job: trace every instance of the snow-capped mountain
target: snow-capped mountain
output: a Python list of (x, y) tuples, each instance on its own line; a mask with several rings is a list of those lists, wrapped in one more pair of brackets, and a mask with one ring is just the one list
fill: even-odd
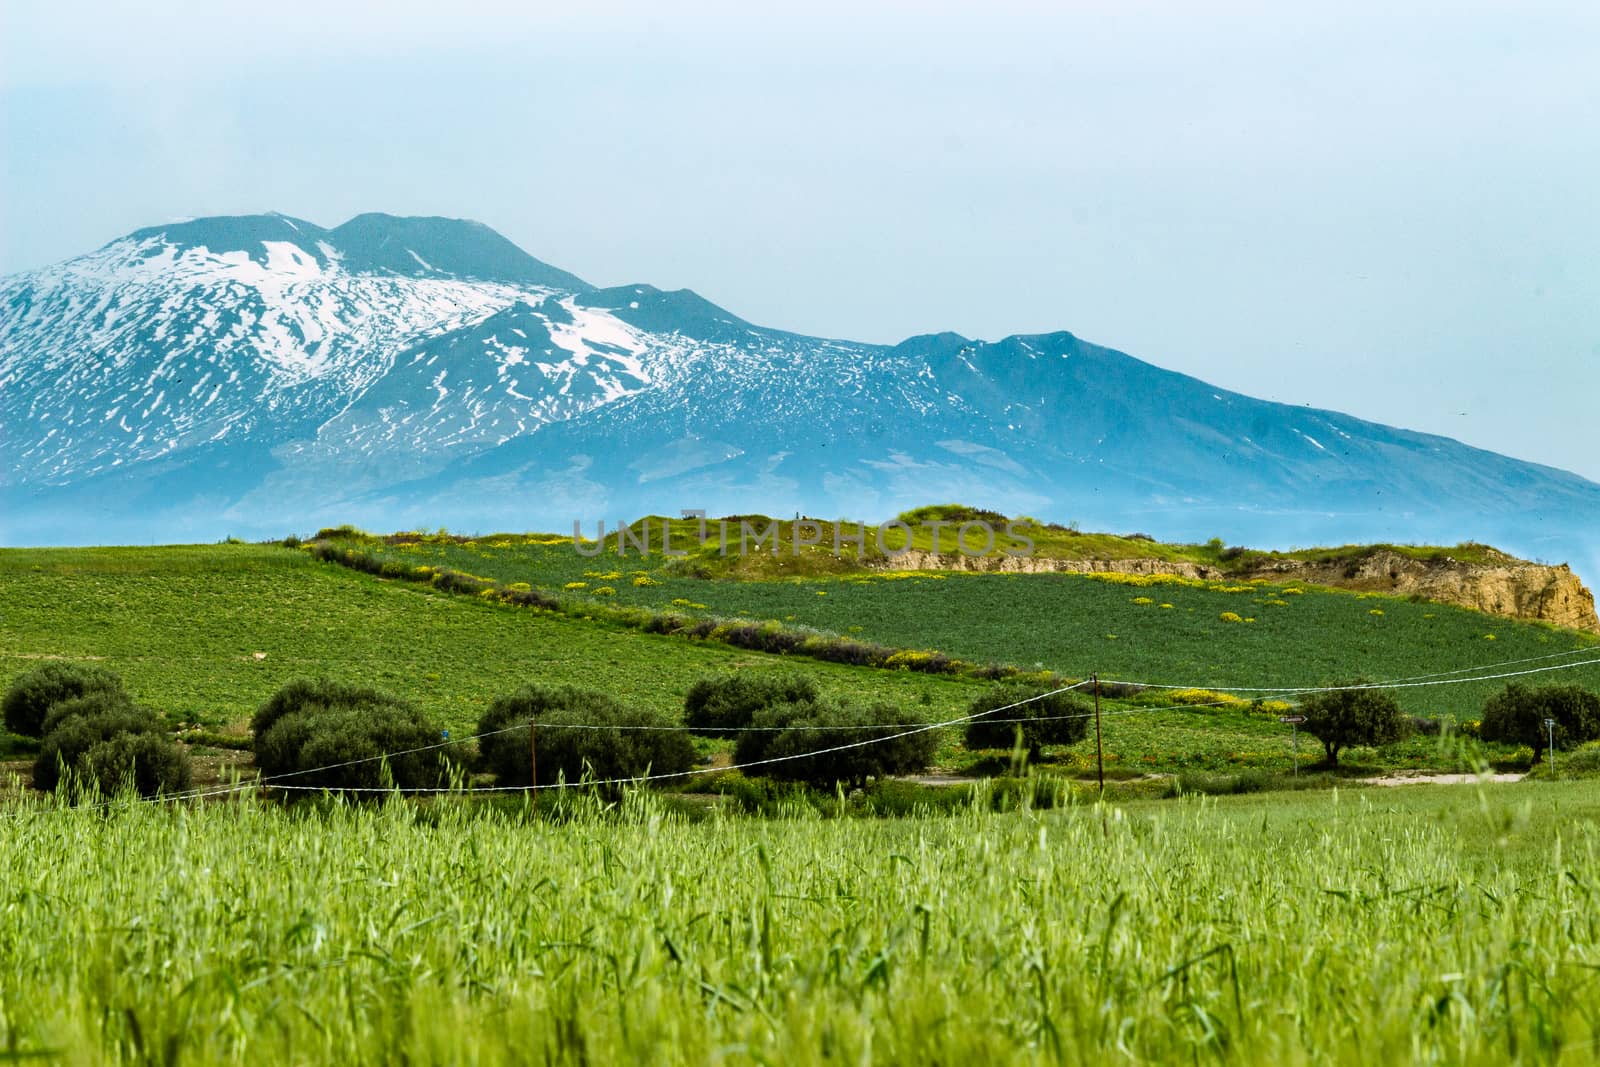
[(537, 260), (479, 223), (365, 214), (331, 230), (283, 215), (204, 219), (140, 230), (78, 259), (0, 282), (0, 534), (6, 541), (106, 541), (279, 534), (338, 520), (383, 527), (558, 528), (686, 508), (884, 517), (911, 505), (954, 499), (1062, 521), (1263, 543), (1369, 539), (1492, 539), (1537, 557), (1592, 559), (1586, 532), (1600, 516), (1600, 487), (1568, 473), (1343, 415), (1252, 400), (1058, 332), (986, 343), (941, 333), (883, 346), (808, 337), (753, 325), (691, 293), (636, 285), (601, 289)]

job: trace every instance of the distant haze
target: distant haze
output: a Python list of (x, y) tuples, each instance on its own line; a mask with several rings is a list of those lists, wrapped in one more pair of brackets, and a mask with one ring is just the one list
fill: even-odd
[(1459, 4), (1424, 15), (1392, 5), (1209, 5), (1205, 17), (1179, 4), (982, 5), (981, 14), (895, 3), (865, 17), (846, 5), (807, 5), (781, 13), (729, 4), (681, 12), (641, 3), (579, 5), (558, 15), (531, 14), (520, 4), (276, 4), (256, 11), (160, 1), (114, 11), (88, 2), (17, 3), (0, 13), (0, 274), (36, 268), (173, 216), (281, 210), (331, 227), (364, 210), (480, 218), (543, 260), (604, 286), (640, 280), (690, 288), (760, 324), (880, 343), (947, 328), (976, 338), (1061, 329), (1245, 393), (1421, 429), (1600, 479), (1600, 199), (1599, 76), (1593, 59), (1600, 9), (1566, 5)]

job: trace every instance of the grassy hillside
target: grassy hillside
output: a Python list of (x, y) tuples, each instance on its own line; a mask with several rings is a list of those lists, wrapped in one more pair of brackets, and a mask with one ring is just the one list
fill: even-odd
[[(176, 721), (221, 725), (239, 722), (283, 682), (298, 675), (327, 675), (378, 686), (415, 700), (453, 730), (466, 730), (493, 697), (527, 683), (571, 684), (604, 690), (631, 702), (677, 711), (690, 684), (703, 675), (732, 671), (790, 670), (795, 665), (783, 659), (539, 614), (442, 594), (412, 584), (381, 582), (278, 547), (224, 545), (194, 547), (0, 550), (0, 686), (47, 657), (94, 659), (123, 674), (132, 692)], [(807, 663), (827, 689), (863, 700), (885, 699), (928, 708), (930, 714), (956, 714), (979, 688), (969, 681)]]
[[(585, 558), (562, 537), (495, 537), (474, 541), (403, 536), (366, 543), (366, 551), (409, 565), (445, 566), (505, 582), (525, 582), (575, 598), (673, 609), (690, 614), (773, 620), (901, 647), (932, 649), (965, 659), (1050, 669), (1078, 678), (1095, 671), (1112, 678), (1216, 688), (1313, 686), (1358, 677), (1387, 681), (1600, 647), (1599, 637), (1428, 602), (1275, 582), (1196, 581), (1111, 575), (851, 571), (749, 580), (688, 577), (682, 561), (630, 552)], [(1404, 707), (1416, 714), (1474, 718), (1484, 699), (1504, 681), (1399, 690)], [(1547, 677), (1600, 688), (1600, 664)]]

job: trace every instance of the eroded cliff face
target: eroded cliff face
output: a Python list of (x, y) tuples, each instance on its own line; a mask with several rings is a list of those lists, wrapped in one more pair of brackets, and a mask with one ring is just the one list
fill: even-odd
[(1421, 560), (1379, 549), (1357, 560), (1311, 561), (1288, 559), (1273, 560), (1242, 570), (1217, 568), (1188, 562), (1154, 559), (1070, 560), (1035, 557), (980, 557), (913, 551), (887, 561), (884, 566), (894, 569), (989, 571), (1007, 573), (1087, 573), (1172, 574), (1188, 578), (1238, 581), (1259, 578), (1418, 597), (1502, 616), (1541, 622), (1600, 633), (1594, 597), (1567, 565), (1551, 566), (1523, 561), (1495, 552), (1488, 562), (1464, 562), (1452, 559)]
[(1285, 577), (1310, 583), (1424, 598), (1502, 616), (1539, 621), (1600, 633), (1593, 594), (1566, 564), (1551, 566), (1523, 561), (1498, 553), (1487, 563), (1467, 563), (1452, 559), (1418, 560), (1392, 552), (1378, 551), (1358, 561), (1326, 563), (1280, 560), (1248, 572), (1247, 577)]

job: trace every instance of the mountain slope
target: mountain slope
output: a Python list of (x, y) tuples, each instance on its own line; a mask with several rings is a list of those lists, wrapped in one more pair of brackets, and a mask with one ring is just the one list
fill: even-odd
[(1057, 332), (982, 343), (944, 332), (883, 346), (815, 338), (756, 326), (692, 293), (637, 285), (600, 289), (532, 257), (480, 223), (372, 215), (329, 229), (281, 214), (200, 220), (140, 230), (79, 259), (0, 282), (0, 535), (11, 541), (136, 539), (278, 533), (328, 520), (383, 526), (546, 527), (684, 508), (880, 516), (935, 499), (962, 499), (1005, 510), (1187, 537), (1283, 542), (1365, 539), (1492, 539), (1528, 555), (1593, 562), (1588, 531), (1600, 517), (1600, 487), (1564, 472), (1348, 416), (1254, 400)]

